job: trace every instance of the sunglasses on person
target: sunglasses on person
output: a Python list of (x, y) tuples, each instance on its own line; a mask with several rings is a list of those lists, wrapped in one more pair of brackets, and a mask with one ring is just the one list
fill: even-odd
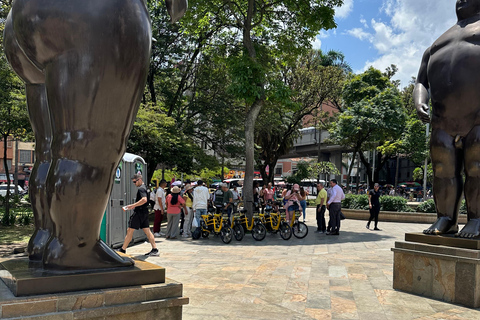
[(138, 180), (133, 180), (131, 181), (135, 184)]

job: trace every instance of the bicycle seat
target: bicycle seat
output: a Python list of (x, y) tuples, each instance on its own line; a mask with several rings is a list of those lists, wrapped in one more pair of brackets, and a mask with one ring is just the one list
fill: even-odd
[(243, 214), (247, 212), (249, 210), (245, 209), (240, 210), (240, 213), (244, 213)]

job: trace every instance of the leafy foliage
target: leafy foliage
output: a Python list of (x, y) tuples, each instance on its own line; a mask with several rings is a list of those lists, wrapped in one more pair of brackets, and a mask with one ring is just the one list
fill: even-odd
[(338, 119), (329, 131), (330, 131), (332, 141), (352, 150), (359, 156), (366, 169), (369, 180), (372, 175), (372, 165), (362, 152), (374, 149), (378, 150), (374, 180), (370, 182), (372, 188), (374, 181), (378, 181), (378, 174), (390, 156), (396, 153), (403, 130), (405, 126), (406, 114), (399, 92), (390, 79), (391, 73), (385, 74), (371, 67), (362, 74), (351, 76), (346, 82), (343, 89), (343, 100), (347, 108), (338, 116)]
[(433, 199), (429, 199), (429, 200), (423, 202), (418, 206), (416, 210), (417, 212), (430, 213), (436, 213), (436, 209), (434, 200)]
[(408, 212), (413, 212), (413, 208), (412, 210), (408, 205), (407, 207), (407, 201), (405, 198), (397, 196), (381, 196), (380, 199), (381, 210), (384, 211)]
[[(402, 197), (385, 196), (381, 196), (380, 199), (381, 211), (407, 212), (411, 212), (414, 210), (407, 206), (407, 200)], [(342, 203), (342, 207), (348, 209), (365, 210), (369, 210), (369, 206), (368, 195), (362, 195), (346, 194), (345, 199)]]

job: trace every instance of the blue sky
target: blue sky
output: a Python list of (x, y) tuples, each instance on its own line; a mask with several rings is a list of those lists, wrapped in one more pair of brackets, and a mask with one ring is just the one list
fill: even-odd
[(401, 80), (402, 86), (407, 85), (412, 76), (416, 76), (423, 52), (444, 32), (456, 22), (455, 9), (456, 0), (344, 0), (344, 5), (336, 11), (337, 29), (321, 32), (313, 44), (314, 48), (320, 48), (325, 51), (331, 50), (337, 50), (344, 53), (347, 61), (356, 73), (362, 72), (371, 65), (383, 71), (391, 64), (396, 64), (399, 69), (396, 78)]

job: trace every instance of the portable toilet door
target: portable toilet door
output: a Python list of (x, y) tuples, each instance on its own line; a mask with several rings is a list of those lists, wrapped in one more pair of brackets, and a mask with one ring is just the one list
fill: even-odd
[[(130, 181), (134, 174), (142, 174), (144, 182), (148, 188), (148, 186), (146, 182), (147, 178), (147, 168), (146, 163), (142, 157), (129, 153), (125, 153), (123, 160), (124, 160), (125, 178), (127, 182), (125, 191), (126, 193), (125, 199), (127, 204), (131, 204), (136, 202), (136, 197), (138, 188)], [(134, 232), (132, 242), (138, 242), (143, 241), (147, 239), (145, 233), (140, 229)], [(133, 210), (128, 210), (126, 217), (126, 222), (128, 226), (129, 217), (133, 214)]]
[(123, 244), (126, 232), (128, 226), (126, 217), (128, 214), (121, 208), (126, 205), (127, 205), (125, 197), (126, 192), (125, 189), (126, 183), (130, 182), (129, 177), (126, 176), (124, 171), (125, 161), (122, 159), (116, 170), (113, 185), (109, 202), (107, 206), (107, 229), (108, 231), (106, 235), (107, 239), (107, 244), (113, 247), (119, 247)]

